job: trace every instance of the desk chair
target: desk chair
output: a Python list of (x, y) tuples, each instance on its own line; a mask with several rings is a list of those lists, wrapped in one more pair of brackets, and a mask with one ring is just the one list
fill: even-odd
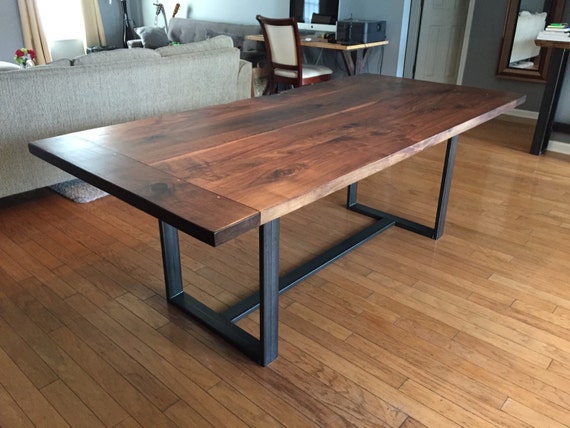
[(297, 87), (329, 80), (333, 71), (329, 68), (324, 66), (304, 64), (302, 62), (300, 38), (296, 18), (270, 19), (257, 14), (256, 18), (260, 24), (265, 41), (268, 63), (270, 69), (268, 89), (270, 94), (276, 93), (278, 83)]

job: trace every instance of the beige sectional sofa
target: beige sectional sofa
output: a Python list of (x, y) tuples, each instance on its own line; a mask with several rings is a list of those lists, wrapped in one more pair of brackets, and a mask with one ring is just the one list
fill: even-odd
[(225, 36), (218, 36), (201, 42), (155, 49), (122, 49), (85, 55), (72, 61), (59, 61), (51, 65), (22, 70), (0, 72), (0, 198), (69, 180), (74, 178), (29, 154), (27, 145), (29, 141), (86, 129), (229, 102), (250, 97), (251, 91), (251, 63), (241, 60), (239, 50), (233, 47), (232, 38)]

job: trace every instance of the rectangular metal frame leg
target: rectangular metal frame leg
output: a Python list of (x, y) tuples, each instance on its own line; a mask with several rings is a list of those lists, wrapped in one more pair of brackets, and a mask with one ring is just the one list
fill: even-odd
[[(457, 135), (448, 141), (442, 175), (436, 218), (434, 227), (428, 227), (357, 203), (357, 183), (349, 185), (347, 195), (347, 208), (376, 219), (374, 223), (364, 228), (353, 235), (279, 278), (279, 218), (259, 227), (259, 290), (221, 313), (215, 312), (188, 294), (183, 291), (178, 235), (177, 229), (159, 220), (167, 299), (190, 315), (198, 319), (264, 367), (278, 356), (278, 296), (282, 293), (354, 249), (373, 237), (394, 225), (437, 239), (443, 234), (452, 176), (458, 139)], [(236, 322), (258, 308), (260, 309), (260, 331), (258, 339), (236, 325)]]
[(355, 183), (348, 187), (346, 207), (351, 210), (371, 217), (377, 219), (390, 219), (394, 221), (396, 226), (404, 228), (411, 231), (434, 239), (438, 239), (443, 235), (451, 185), (456, 153), (458, 142), (458, 136), (454, 136), (448, 140), (444, 162), (434, 228), (397, 216), (357, 203), (357, 184)]
[(178, 230), (172, 226), (159, 220), (160, 235), (167, 300), (188, 314), (198, 319), (229, 342), (263, 366), (267, 365), (278, 356), (278, 327), (279, 265), (279, 219), (260, 226), (259, 237), (259, 263), (260, 333), (258, 339), (234, 324), (235, 320), (230, 319), (223, 313), (215, 312), (182, 290), (183, 286), (178, 235)]

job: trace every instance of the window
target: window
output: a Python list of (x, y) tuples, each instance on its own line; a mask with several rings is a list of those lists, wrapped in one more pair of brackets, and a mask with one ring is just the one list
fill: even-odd
[(305, 0), (304, 7), (304, 17), (308, 18), (307, 22), (311, 22), (311, 18), (313, 13), (318, 13), (319, 11), (319, 0)]
[(38, 6), (40, 10), (41, 19), (49, 45), (54, 41), (70, 39), (78, 39), (84, 42), (85, 36), (85, 31), (82, 6), (80, 1), (76, 0), (52, 0), (48, 1), (39, 1)]

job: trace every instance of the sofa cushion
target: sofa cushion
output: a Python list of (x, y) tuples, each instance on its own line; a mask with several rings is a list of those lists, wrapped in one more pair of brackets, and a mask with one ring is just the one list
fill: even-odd
[(220, 32), (209, 29), (206, 32), (206, 38), (208, 39), (216, 37), (222, 35), (230, 37), (232, 39), (234, 47), (235, 47), (241, 50), (243, 46), (244, 42), (244, 37), (242, 36), (232, 34), (228, 33)]
[(49, 63), (45, 64), (45, 66), (52, 67), (68, 67), (72, 65), (72, 60), (66, 58), (63, 58), (56, 60)]
[(162, 27), (146, 26), (144, 27), (140, 27), (135, 29), (136, 33), (141, 37), (143, 47), (151, 49), (154, 49), (169, 45), (169, 40), (165, 30)]
[(97, 52), (76, 57), (73, 61), (73, 66), (78, 66), (111, 63), (116, 63), (136, 61), (143, 59), (153, 59), (157, 60), (160, 59), (160, 55), (151, 49), (129, 49), (124, 48), (120, 49)]
[(193, 43), (189, 43), (171, 46), (167, 46), (157, 49), (154, 51), (164, 57), (182, 54), (201, 52), (209, 51), (217, 49), (225, 49), (234, 47), (231, 37), (225, 36), (224, 35)]

